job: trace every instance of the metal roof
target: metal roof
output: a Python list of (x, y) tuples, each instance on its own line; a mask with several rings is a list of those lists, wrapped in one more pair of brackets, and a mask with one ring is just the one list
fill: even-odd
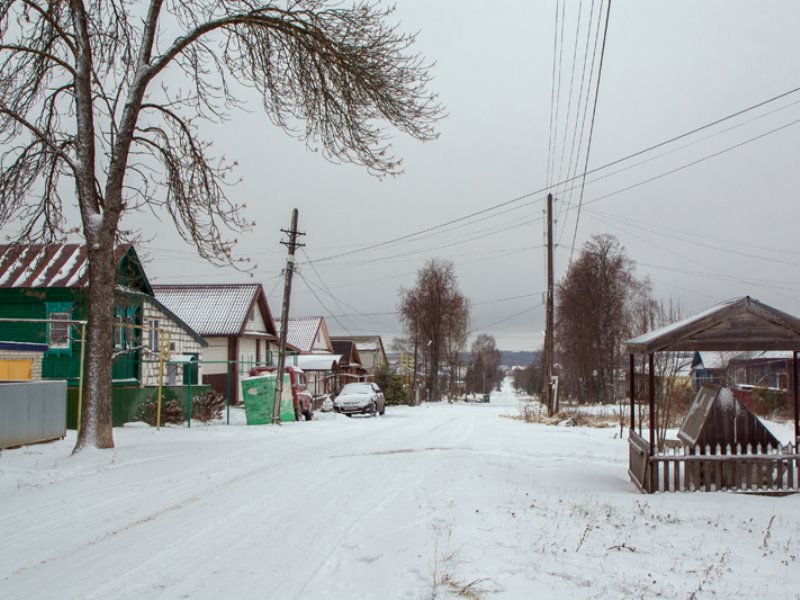
[(709, 308), (693, 316), (637, 337), (625, 343), (631, 353), (650, 353), (670, 350), (681, 351), (705, 350), (710, 351), (726, 351), (785, 350), (800, 351), (800, 320), (795, 317), (760, 302), (748, 296), (727, 301)]
[[(84, 287), (88, 282), (88, 258), (85, 244), (36, 244), (28, 245), (16, 244), (6, 245), (0, 244), (0, 288), (67, 288)], [(131, 249), (131, 245), (120, 245), (114, 250), (118, 261)]]
[[(288, 322), (287, 342), (297, 348), (302, 352), (312, 352), (318, 332), (322, 323), (323, 317), (304, 317), (290, 318)], [(280, 320), (274, 320), (276, 332), (280, 333)]]
[(354, 342), (359, 352), (365, 351), (370, 352), (376, 352), (382, 350), (383, 348), (382, 340), (380, 336), (375, 335), (373, 336), (333, 336), (331, 340), (349, 340)]
[(156, 299), (179, 317), (202, 336), (215, 336), (238, 335), (241, 331), (251, 307), (262, 288), (260, 284), (226, 284), (208, 285), (154, 285), (153, 289)]
[(316, 355), (303, 355), (296, 357), (297, 367), (305, 371), (320, 371), (318, 370), (329, 371), (334, 370), (338, 365), (341, 360), (341, 355), (327, 354), (320, 354)]

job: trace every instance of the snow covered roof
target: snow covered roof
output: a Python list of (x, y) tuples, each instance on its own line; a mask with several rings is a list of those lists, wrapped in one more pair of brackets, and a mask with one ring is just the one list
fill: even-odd
[(674, 350), (742, 351), (751, 350), (791, 350), (800, 351), (800, 320), (795, 317), (764, 304), (748, 296), (723, 302), (688, 318), (642, 335), (626, 342), (627, 350), (633, 353), (647, 353)]
[(305, 371), (323, 370), (328, 371), (333, 370), (341, 360), (341, 355), (327, 354), (319, 354), (317, 355), (301, 355), (296, 357), (297, 367)]
[[(15, 244), (8, 245), (0, 244), (0, 288), (75, 288), (84, 287), (88, 282), (88, 257), (86, 244), (33, 244), (29, 245)], [(122, 266), (123, 259), (130, 254), (132, 261), (129, 266), (136, 270), (134, 275), (142, 289), (149, 292), (149, 285), (133, 248), (129, 243), (115, 247), (115, 253), (118, 266)], [(126, 277), (124, 283), (129, 283), (130, 278)]]
[[(238, 335), (242, 333), (250, 310), (262, 295), (266, 306), (266, 299), (261, 284), (184, 284), (180, 285), (153, 285), (155, 298), (203, 336), (215, 336)], [(268, 327), (273, 324), (271, 316), (267, 312), (264, 316)]]
[(333, 353), (340, 354), (349, 365), (353, 367), (361, 367), (361, 359), (356, 346), (352, 339), (332, 339)]
[(700, 367), (704, 369), (724, 369), (735, 354), (728, 352), (698, 352), (693, 364), (694, 368)]
[(352, 341), (356, 346), (359, 351), (375, 352), (383, 349), (382, 340), (380, 336), (333, 336), (331, 340), (346, 341)]
[[(317, 334), (323, 321), (323, 317), (319, 316), (315, 317), (304, 317), (290, 318), (288, 322), (287, 342), (297, 348), (302, 352), (311, 352), (314, 346)], [(274, 323), (276, 331), (280, 334), (280, 321), (275, 319)]]

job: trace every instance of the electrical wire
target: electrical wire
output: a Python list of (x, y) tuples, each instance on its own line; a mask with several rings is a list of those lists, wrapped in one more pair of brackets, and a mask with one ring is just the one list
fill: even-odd
[[(327, 314), (333, 315), (333, 311), (329, 309), (317, 294), (310, 284), (298, 269), (294, 272), (297, 274), (320, 305), (325, 310)], [(348, 335), (353, 335), (344, 324), (335, 317), (331, 316), (334, 320)]]
[(611, 0), (608, 0), (599, 64), (594, 97), (592, 116), (591, 117), (584, 166), (577, 213), (570, 254), (569, 263), (571, 265), (575, 245), (582, 206), (585, 187), (586, 175), (593, 136), (593, 131), (596, 115), (600, 86), (607, 38), (608, 26), (610, 18)]
[(550, 118), (549, 123), (548, 152), (547, 150), (548, 161), (545, 174), (548, 187), (550, 180), (550, 172), (552, 156), (552, 145), (554, 137), (553, 125), (554, 119), (555, 97), (556, 68), (557, 56), (558, 31), (559, 13), (559, 5), (558, 0), (556, 0), (555, 21), (553, 44), (553, 56), (551, 80)]
[[(594, 174), (626, 161), (667, 145), (756, 109), (800, 91), (800, 86), (787, 91), (685, 132), (614, 160), (566, 179), (556, 184), (561, 185), (573, 182), (586, 176)], [(316, 263), (324, 262), (404, 241), (438, 230), (453, 224), (462, 222), (491, 212), (546, 192), (550, 188), (546, 187), (520, 195), (511, 199), (477, 211), (417, 231), (380, 242), (364, 246), (345, 252), (316, 259)]]

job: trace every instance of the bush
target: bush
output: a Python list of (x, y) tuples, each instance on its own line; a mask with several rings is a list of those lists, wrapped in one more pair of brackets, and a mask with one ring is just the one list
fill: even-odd
[[(168, 424), (178, 424), (184, 422), (185, 416), (183, 409), (178, 401), (174, 399), (167, 400), (162, 398), (160, 423), (163, 425)], [(157, 398), (150, 396), (142, 405), (137, 416), (138, 420), (147, 423), (152, 426), (156, 426), (157, 402)]]
[(387, 405), (394, 405), (407, 404), (408, 400), (405, 386), (403, 384), (403, 378), (397, 374), (387, 364), (383, 364), (375, 371), (375, 382), (382, 390)]
[(209, 390), (201, 395), (192, 398), (192, 418), (202, 422), (208, 422), (214, 420), (220, 419), (226, 406), (226, 400), (224, 395), (214, 390)]

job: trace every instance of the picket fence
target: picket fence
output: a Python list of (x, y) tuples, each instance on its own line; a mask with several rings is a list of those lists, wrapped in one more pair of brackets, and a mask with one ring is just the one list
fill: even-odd
[(800, 455), (793, 444), (761, 447), (741, 446), (711, 447), (689, 446), (669, 447), (650, 456), (650, 444), (636, 432), (631, 430), (629, 441), (629, 475), (636, 485), (644, 492), (736, 491), (769, 494), (780, 494), (800, 491), (800, 474), (798, 470)]

